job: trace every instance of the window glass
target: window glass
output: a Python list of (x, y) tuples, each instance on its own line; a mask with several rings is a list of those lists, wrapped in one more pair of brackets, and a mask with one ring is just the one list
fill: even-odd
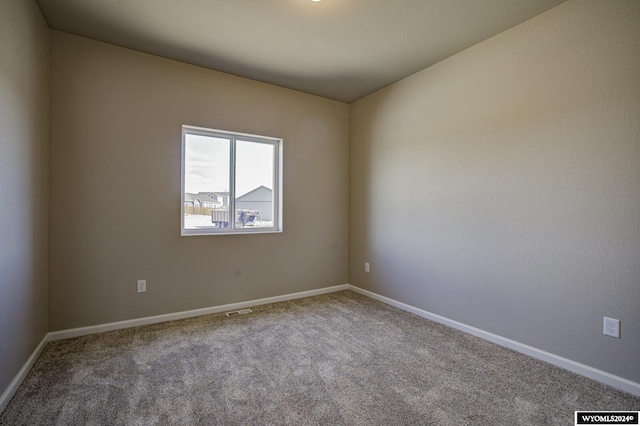
[(195, 134), (186, 134), (184, 138), (184, 182), (185, 200), (192, 203), (192, 206), (184, 205), (184, 229), (201, 229), (205, 227), (221, 227), (228, 223), (229, 207), (227, 200), (230, 184), (230, 157), (231, 139)]
[(273, 196), (274, 180), (274, 145), (249, 141), (239, 140), (236, 143), (236, 176), (235, 185), (236, 203), (235, 207), (238, 212), (238, 225), (242, 227), (251, 226), (273, 228), (273, 206), (274, 200)]

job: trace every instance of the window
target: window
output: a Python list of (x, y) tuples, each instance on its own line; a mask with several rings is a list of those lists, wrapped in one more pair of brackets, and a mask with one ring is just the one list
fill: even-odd
[(181, 231), (182, 235), (201, 235), (282, 232), (282, 139), (188, 126), (182, 126), (182, 208)]

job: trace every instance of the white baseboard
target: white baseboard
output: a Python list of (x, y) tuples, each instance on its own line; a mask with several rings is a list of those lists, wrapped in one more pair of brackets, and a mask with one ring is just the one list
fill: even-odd
[(48, 335), (50, 341), (60, 340), (109, 331), (146, 325), (189, 318), (205, 315), (231, 311), (262, 305), (308, 297), (340, 291), (348, 290), (349, 286), (348, 284), (341, 285), (283, 295), (224, 305), (174, 313), (147, 317), (104, 324), (51, 332)]
[(297, 299), (348, 290), (349, 284), (341, 285), (271, 297), (236, 303), (169, 314), (160, 315), (79, 328), (50, 332), (45, 336), (26, 362), (20, 371), (0, 398), (0, 413), (4, 410), (15, 393), (26, 377), (48, 342), (114, 330), (159, 323), (164, 322), (242, 309), (250, 307)]
[(250, 307), (325, 294), (346, 290), (350, 290), (406, 311), (465, 332), (519, 352), (552, 364), (627, 392), (636, 396), (640, 396), (640, 384), (541, 350), (485, 331), (429, 312), (349, 284), (344, 284), (325, 288), (248, 301), (169, 314), (148, 317), (99, 325), (52, 332), (46, 334), (19, 372), (0, 398), (0, 413), (4, 410), (15, 393), (42, 352), (48, 342), (114, 330), (158, 323), (242, 309)]
[(553, 354), (504, 337), (479, 329), (412, 306), (352, 285), (347, 285), (350, 290), (392, 306), (425, 318), (451, 327), (486, 340), (549, 363), (621, 390), (640, 397), (640, 384), (629, 380)]
[(9, 385), (0, 398), (0, 413), (2, 413), (14, 395), (41, 354), (48, 341), (48, 334), (46, 334), (36, 348), (32, 353), (14, 379)]

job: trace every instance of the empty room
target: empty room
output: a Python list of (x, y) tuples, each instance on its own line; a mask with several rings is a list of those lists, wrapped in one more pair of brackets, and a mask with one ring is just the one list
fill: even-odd
[(234, 0), (0, 0), (0, 425), (286, 424), (291, 425), (493, 425), (637, 424), (640, 407), (640, 1), (636, 0)]

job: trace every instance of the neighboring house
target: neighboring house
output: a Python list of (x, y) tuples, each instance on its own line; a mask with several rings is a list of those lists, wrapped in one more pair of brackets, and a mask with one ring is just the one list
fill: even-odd
[(273, 221), (273, 191), (265, 186), (261, 186), (241, 196), (236, 199), (236, 209), (241, 210), (255, 210), (259, 211), (261, 220), (266, 221)]
[(185, 193), (185, 200), (184, 198), (185, 207), (200, 207), (201, 203), (201, 200), (199, 199), (197, 194), (189, 193)]
[(226, 204), (226, 198), (218, 194), (220, 193), (210, 192), (199, 192), (197, 195), (201, 202), (201, 207), (206, 208), (219, 208)]
[(222, 201), (222, 205), (223, 207), (228, 205), (229, 197), (229, 192), (214, 192), (213, 195), (214, 193), (217, 197), (217, 199)]

